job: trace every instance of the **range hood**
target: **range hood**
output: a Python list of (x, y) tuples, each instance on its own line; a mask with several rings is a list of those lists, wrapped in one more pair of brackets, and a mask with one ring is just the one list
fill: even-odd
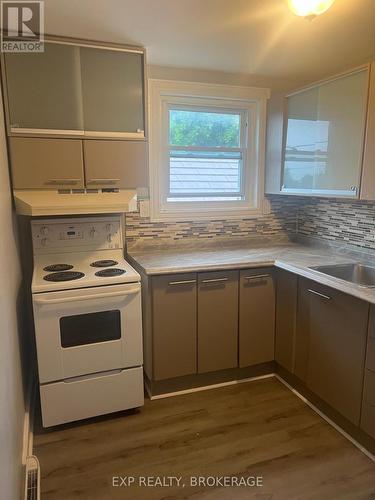
[(14, 196), (17, 213), (21, 215), (34, 216), (42, 216), (65, 215), (88, 214), (117, 213), (133, 212), (137, 210), (137, 195), (135, 190), (119, 190), (116, 192), (102, 192), (102, 191), (73, 193), (69, 192), (61, 192), (54, 190), (14, 190)]

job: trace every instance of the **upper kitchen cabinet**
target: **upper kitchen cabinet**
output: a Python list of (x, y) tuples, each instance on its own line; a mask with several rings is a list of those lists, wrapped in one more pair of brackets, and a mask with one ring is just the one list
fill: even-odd
[(53, 40), (46, 41), (44, 53), (3, 54), (3, 78), (5, 83), (8, 130), (10, 135), (25, 136), (84, 136), (88, 138), (129, 139), (135, 140), (145, 139), (145, 51), (141, 48), (132, 48), (70, 40)]
[(361, 199), (368, 200), (375, 200), (375, 62), (372, 62), (370, 70), (370, 81), (367, 120), (367, 125), (364, 155), (361, 190)]
[[(369, 124), (375, 129), (375, 111), (370, 111), (375, 105), (368, 101), (369, 67), (365, 66), (356, 70), (313, 85), (308, 88), (289, 94), (285, 99), (275, 96), (270, 104), (268, 126), (266, 192), (272, 193), (351, 198), (358, 198), (368, 191), (363, 185), (368, 183), (367, 177), (372, 178), (372, 184), (375, 185), (375, 170), (369, 166), (374, 162), (375, 153), (369, 137)], [(361, 180), (365, 137), (366, 133), (366, 117), (369, 113), (367, 128), (367, 170), (365, 158), (364, 171), (370, 171), (365, 179)], [(375, 187), (371, 187), (373, 192), (375, 197)]]
[(343, 76), (290, 96), (287, 101), (287, 118), (282, 191), (288, 193), (311, 194), (357, 198), (359, 194), (367, 102), (368, 80), (368, 70), (366, 69)]
[(81, 61), (84, 127), (86, 135), (103, 136), (113, 136), (133, 138), (144, 138), (145, 120), (144, 114), (143, 61), (143, 51), (128, 52), (81, 47), (80, 51)]
[(80, 58), (79, 47), (70, 45), (46, 43), (44, 53), (4, 53), (4, 66), (5, 71), (8, 111), (8, 127), (10, 133), (19, 135), (26, 134), (49, 134), (53, 135), (63, 133), (69, 135), (83, 134), (83, 125)]

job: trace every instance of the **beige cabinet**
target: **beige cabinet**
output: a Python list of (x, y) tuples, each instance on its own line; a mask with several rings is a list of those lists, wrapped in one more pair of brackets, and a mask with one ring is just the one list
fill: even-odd
[(305, 319), (309, 329), (309, 345), (307, 377), (307, 386), (317, 395), (354, 424), (359, 426), (361, 407), (368, 319), (369, 305), (365, 302), (333, 289), (323, 286), (311, 281), (306, 280), (304, 291), (308, 296), (308, 315)]
[(13, 188), (18, 189), (72, 189), (84, 187), (84, 174), (82, 144), (82, 140), (66, 139), (47, 139), (19, 137), (12, 137), (10, 140), (10, 157), (12, 169)]
[(375, 62), (372, 62), (370, 70), (370, 75), (369, 98), (368, 102), (367, 125), (364, 154), (361, 191), (361, 199), (368, 200), (375, 200)]
[(239, 304), (239, 367), (249, 366), (274, 360), (275, 322), (275, 291), (273, 273), (272, 269), (266, 268), (254, 269), (244, 270), (240, 272)]
[(123, 141), (101, 140), (84, 140), (84, 156), (85, 164), (86, 184), (88, 188), (108, 188), (112, 187), (123, 188), (130, 188), (145, 187), (149, 185), (148, 176), (147, 143), (143, 141)]
[(30, 135), (107, 137), (129, 139), (145, 139), (145, 50), (139, 47), (114, 46), (110, 44), (97, 44), (93, 42), (79, 40), (47, 37), (44, 51), (40, 53), (25, 53), (21, 54), (5, 53), (2, 59), (2, 71), (8, 127), (8, 132), (12, 135)]
[(168, 379), (196, 373), (197, 369), (197, 277), (195, 273), (152, 277), (152, 334), (153, 380), (159, 380)]
[(360, 70), (329, 80), (287, 97), (287, 119), (283, 169), (282, 192), (293, 193), (337, 196), (359, 198), (359, 192), (366, 118), (368, 81), (368, 68)]
[(86, 134), (91, 135), (91, 131), (105, 135), (117, 134), (121, 135), (132, 134), (142, 137), (145, 131), (144, 100), (144, 55), (142, 49), (129, 52), (91, 47), (80, 47), (80, 55), (82, 86), (82, 93), (84, 128)]
[(296, 323), (297, 305), (297, 290), (298, 276), (278, 268), (276, 278), (276, 310), (275, 359), (282, 367), (290, 372), (294, 372), (294, 351)]
[(199, 273), (198, 279), (198, 372), (201, 373), (237, 367), (238, 363), (238, 287), (239, 271), (221, 271), (215, 272)]
[(4, 79), (7, 101), (9, 132), (18, 133), (29, 133), (52, 134), (58, 131), (63, 131), (67, 134), (83, 134), (83, 121), (79, 47), (69, 44), (45, 43), (44, 51), (39, 53), (5, 53), (3, 63)]

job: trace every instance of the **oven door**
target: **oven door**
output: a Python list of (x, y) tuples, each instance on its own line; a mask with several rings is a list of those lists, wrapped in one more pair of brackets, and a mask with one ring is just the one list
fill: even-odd
[(142, 365), (141, 287), (139, 283), (43, 293), (33, 295), (34, 316), (40, 384), (105, 371)]

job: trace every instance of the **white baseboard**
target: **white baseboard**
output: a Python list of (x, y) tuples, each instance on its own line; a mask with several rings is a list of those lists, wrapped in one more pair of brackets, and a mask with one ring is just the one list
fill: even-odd
[(234, 385), (252, 381), (264, 379), (269, 378), (275, 376), (274, 372), (269, 374), (263, 375), (244, 379), (234, 380), (226, 382), (220, 383), (204, 386), (183, 390), (152, 396), (150, 396), (150, 392), (149, 388), (146, 383), (146, 390), (149, 395), (151, 400), (155, 400), (167, 398), (181, 395), (203, 391)]
[(295, 389), (289, 384), (281, 377), (277, 374), (275, 374), (275, 377), (292, 392), (322, 418), (355, 446), (370, 459), (375, 462), (375, 456), (363, 446), (359, 443), (344, 430), (333, 421), (306, 398)]

